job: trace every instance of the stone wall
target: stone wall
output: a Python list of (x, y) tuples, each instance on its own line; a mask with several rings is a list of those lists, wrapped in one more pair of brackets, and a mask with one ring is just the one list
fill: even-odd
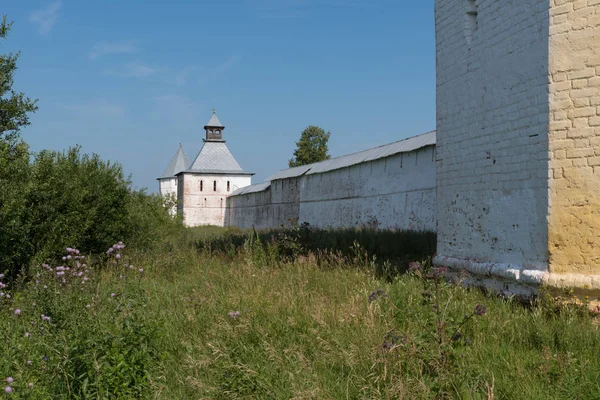
[(307, 222), (312, 226), (323, 228), (339, 228), (362, 227), (382, 229), (435, 230), (435, 146), (428, 146), (420, 149), (321, 173), (307, 173), (299, 176), (275, 180), (263, 186), (255, 185), (256, 191), (250, 188), (245, 193), (230, 196), (227, 201), (227, 212), (226, 225), (255, 229), (275, 228), (292, 223)]
[[(159, 191), (160, 195), (164, 197), (171, 196), (177, 199), (177, 187), (178, 181), (176, 177), (168, 178), (159, 179)], [(170, 215), (176, 215), (177, 210), (176, 206), (169, 210)]]
[(487, 275), (491, 273), (514, 280), (538, 281), (548, 265), (548, 127), (549, 123), (548, 72), (549, 0), (435, 0), (437, 50), (437, 183), (438, 263), (473, 270)]
[[(550, 272), (560, 274), (566, 273), (587, 275), (600, 273), (600, 77), (600, 0), (551, 0), (550, 47), (550, 58), (548, 79), (550, 83), (550, 203), (549, 234)], [(578, 276), (571, 284), (581, 285), (590, 283), (589, 278)], [(565, 277), (551, 276), (552, 281), (561, 280)], [(558, 286), (562, 286), (561, 282), (554, 282)]]
[(219, 226), (224, 226), (225, 222), (226, 200), (229, 195), (237, 189), (251, 184), (251, 176), (233, 176), (186, 173), (178, 174), (178, 190), (177, 203), (178, 211), (183, 217), (184, 222), (186, 226), (214, 225)]
[(421, 230), (436, 231), (435, 218), (436, 197), (435, 188), (435, 146), (429, 146), (412, 152), (398, 154), (377, 160), (323, 173), (308, 174), (302, 177), (300, 196), (300, 221), (309, 223), (313, 226), (323, 228), (341, 228), (364, 227), (380, 229)]

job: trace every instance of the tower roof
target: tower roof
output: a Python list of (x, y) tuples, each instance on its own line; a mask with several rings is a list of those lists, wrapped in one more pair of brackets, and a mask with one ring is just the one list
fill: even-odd
[(207, 124), (206, 127), (215, 127), (224, 128), (224, 127), (219, 120), (216, 114), (215, 108), (214, 110), (213, 108), (213, 113), (211, 117), (211, 118)]
[(223, 141), (205, 141), (204, 145), (197, 156), (188, 169), (182, 172), (191, 173), (204, 173), (208, 174), (212, 173), (221, 174), (236, 174), (251, 175), (251, 173), (246, 172), (242, 169), (229, 150), (225, 142)]
[(162, 179), (175, 177), (176, 174), (189, 168), (190, 164), (190, 161), (181, 144), (180, 144), (179, 148), (166, 169), (160, 178), (157, 179)]

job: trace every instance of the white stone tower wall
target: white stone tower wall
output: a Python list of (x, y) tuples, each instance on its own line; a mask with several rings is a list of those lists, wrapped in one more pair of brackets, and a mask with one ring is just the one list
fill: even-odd
[[(199, 175), (184, 173), (179, 176), (179, 184), (181, 188), (178, 194), (178, 208), (182, 212), (184, 223), (188, 226), (213, 225), (220, 226), (224, 226), (225, 220), (225, 213), (227, 204), (226, 199), (232, 192), (239, 188), (247, 186), (251, 184), (251, 176)], [(214, 182), (217, 181), (217, 191), (214, 190)], [(200, 189), (200, 182), (203, 181), (202, 191)], [(227, 189), (227, 182), (231, 183), (228, 191)]]
[(438, 254), (450, 260), (478, 263), (504, 263), (535, 270), (546, 270), (548, 258), (548, 126), (549, 122), (548, 71), (549, 0), (436, 0), (437, 74), (437, 192)]

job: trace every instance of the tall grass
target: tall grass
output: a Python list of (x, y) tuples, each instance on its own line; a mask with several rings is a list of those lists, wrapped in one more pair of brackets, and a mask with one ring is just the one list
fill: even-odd
[[(11, 398), (292, 399), (504, 398), (530, 399), (600, 398), (598, 386), (600, 338), (595, 318), (582, 308), (540, 300), (524, 308), (520, 303), (446, 283), (442, 271), (414, 263), (410, 273), (383, 280), (376, 272), (372, 257), (359, 245), (346, 256), (333, 252), (319, 257), (310, 251), (286, 261), (261, 242), (249, 239), (232, 253), (197, 248), (195, 237), (188, 236), (189, 243), (173, 242), (153, 250), (120, 249), (88, 263), (91, 285), (82, 287), (79, 277), (64, 284), (54, 271), (42, 270), (40, 284), (30, 280), (1, 302), (0, 317), (4, 345), (0, 347), (0, 379), (13, 378)], [(52, 320), (41, 321), (42, 312)]]

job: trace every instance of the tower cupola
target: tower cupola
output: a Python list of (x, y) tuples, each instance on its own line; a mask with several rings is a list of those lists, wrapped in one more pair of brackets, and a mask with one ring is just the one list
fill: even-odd
[(209, 122), (204, 128), (206, 132), (206, 137), (205, 141), (223, 141), (223, 136), (222, 132), (225, 127), (221, 123), (217, 116), (214, 107), (212, 110), (213, 114)]

